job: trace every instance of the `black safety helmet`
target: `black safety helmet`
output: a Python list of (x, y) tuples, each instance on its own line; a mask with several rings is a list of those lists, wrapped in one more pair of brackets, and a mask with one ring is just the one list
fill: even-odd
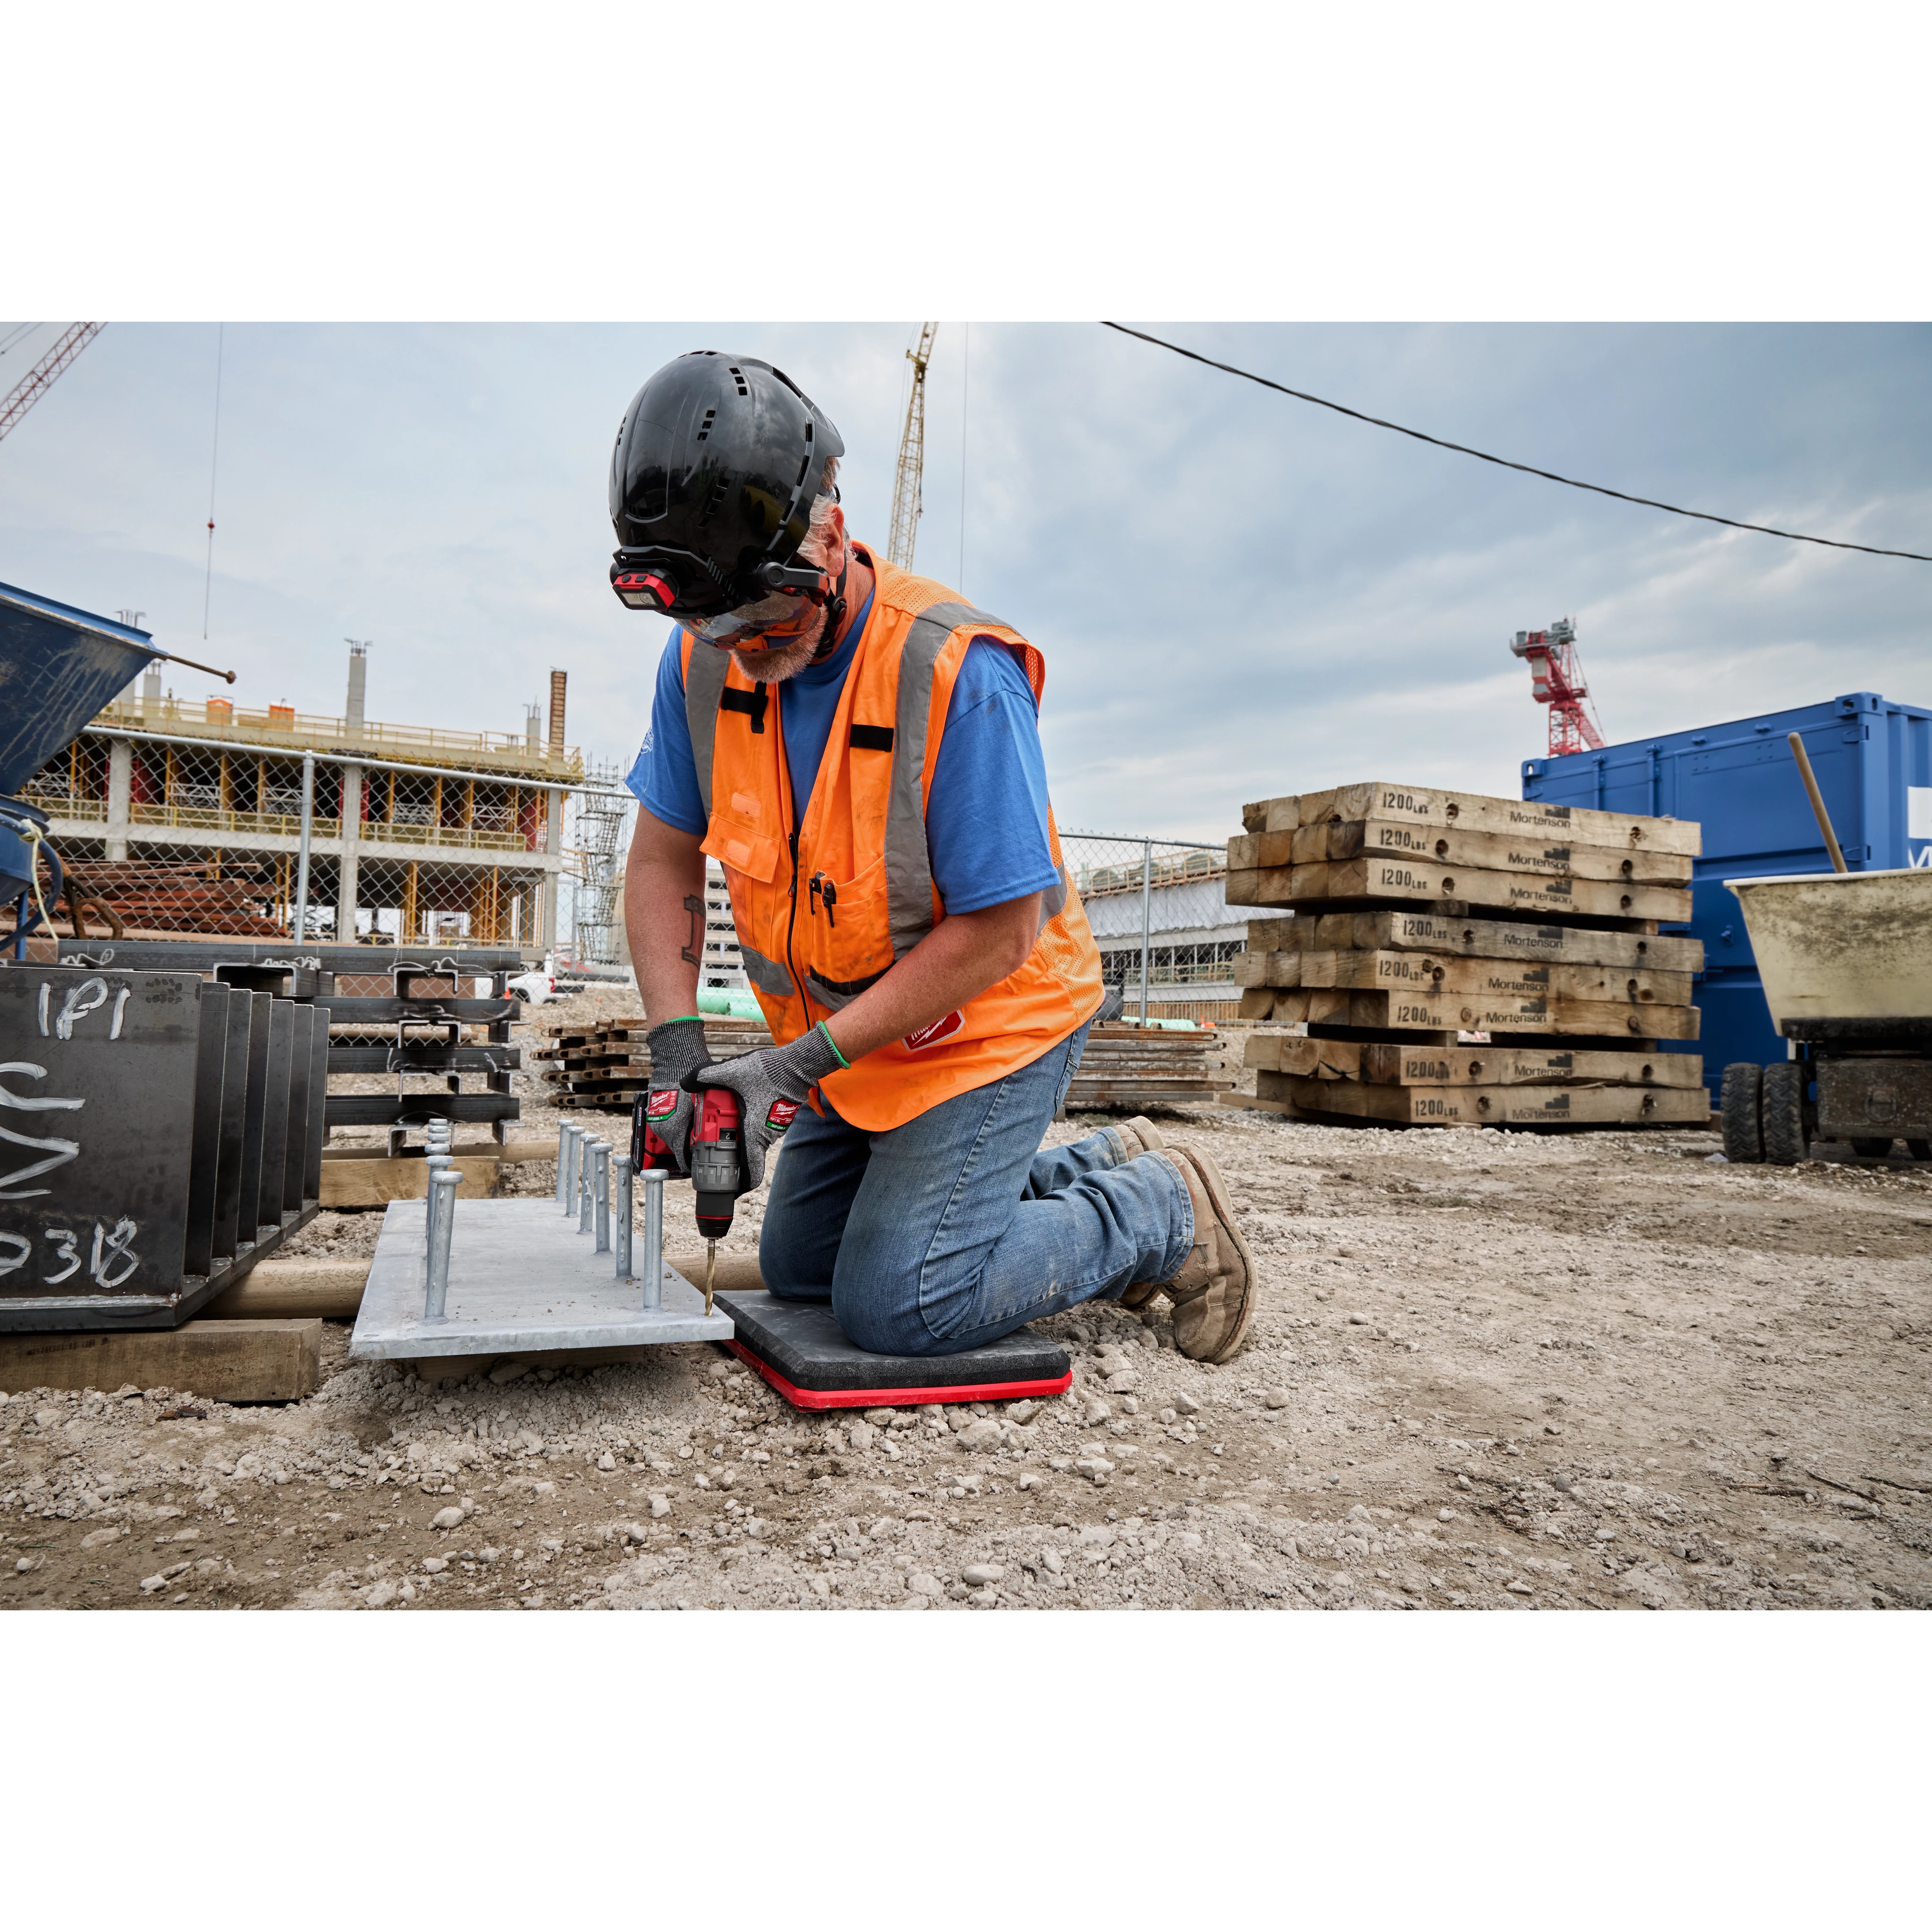
[(704, 350), (682, 356), (652, 375), (632, 400), (616, 436), (610, 476), (609, 506), (619, 544), (610, 571), (612, 586), (627, 607), (694, 618), (733, 610), (784, 591), (822, 596), (820, 572), (792, 567), (830, 461), (844, 454), (843, 440), (830, 421), (782, 370), (760, 359)]

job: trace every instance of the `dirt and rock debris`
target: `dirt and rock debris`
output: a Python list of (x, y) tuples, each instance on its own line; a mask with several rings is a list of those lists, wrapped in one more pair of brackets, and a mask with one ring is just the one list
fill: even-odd
[[(169, 1389), (22, 1394), (0, 1403), (0, 1603), (13, 1607), (1209, 1608), (1932, 1607), (1932, 1424), (1926, 1408), (1932, 1313), (1932, 1171), (1903, 1162), (1729, 1167), (1708, 1132), (1532, 1133), (1331, 1128), (1255, 1113), (1208, 1109), (1159, 1117), (1171, 1140), (1197, 1138), (1222, 1166), (1263, 1276), (1264, 1298), (1246, 1353), (1218, 1370), (1177, 1355), (1163, 1300), (1138, 1315), (1100, 1303), (1042, 1324), (1073, 1354), (1074, 1387), (1051, 1401), (802, 1415), (712, 1347), (666, 1348), (646, 1362), (566, 1371), (508, 1363), (454, 1386), (347, 1359), (348, 1324), (329, 1324), (322, 1388), (286, 1408), (229, 1406)], [(294, 1251), (350, 1255), (374, 1248), (379, 1214), (323, 1214)], [(554, 1133), (557, 1118), (528, 1073), (519, 1139)], [(672, 1192), (667, 1247), (697, 1247), (688, 1196)], [(743, 1202), (728, 1246), (754, 1252), (764, 1196)], [(508, 1171), (517, 1192), (548, 1192), (554, 1169), (539, 1162)], [(1051, 1138), (1077, 1138), (1102, 1123), (1075, 1119)]]

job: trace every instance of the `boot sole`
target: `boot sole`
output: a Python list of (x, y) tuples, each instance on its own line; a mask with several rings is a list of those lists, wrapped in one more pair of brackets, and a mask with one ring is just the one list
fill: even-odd
[(1233, 1334), (1214, 1355), (1197, 1358), (1220, 1364), (1230, 1358), (1241, 1347), (1252, 1324), (1258, 1292), (1258, 1278), (1252, 1253), (1237, 1226), (1223, 1178), (1211, 1156), (1191, 1147), (1186, 1150), (1208, 1190), (1220, 1227), (1232, 1240), (1246, 1270), (1246, 1287)]

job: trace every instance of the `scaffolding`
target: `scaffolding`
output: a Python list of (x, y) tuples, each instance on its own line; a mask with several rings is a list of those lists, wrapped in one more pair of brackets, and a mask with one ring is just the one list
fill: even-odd
[(568, 856), (573, 861), (571, 952), (577, 965), (596, 970), (616, 970), (625, 964), (622, 905), (622, 856), (628, 845), (622, 836), (628, 814), (626, 797), (617, 790), (601, 789), (583, 792), (577, 799), (573, 818), (574, 845)]
[(50, 837), (84, 880), (98, 873), (108, 904), (121, 883), (140, 888), (138, 916), (124, 920), (126, 938), (200, 931), (215, 881), (245, 880), (250, 906), (275, 931), (314, 942), (516, 946), (534, 960), (556, 945), (565, 804), (585, 779), (581, 754), (531, 734), (460, 733), (366, 722), (361, 715), (358, 651), (344, 716), (324, 719), (280, 706), (240, 712), (226, 700), (178, 702), (149, 674), (139, 698), (112, 704), (30, 780), (22, 795), (50, 814)]

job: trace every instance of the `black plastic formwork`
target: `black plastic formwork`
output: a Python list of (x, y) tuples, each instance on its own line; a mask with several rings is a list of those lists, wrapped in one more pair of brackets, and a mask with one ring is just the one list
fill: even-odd
[(201, 977), (197, 972), (116, 970), (22, 962), (0, 969), (0, 1331), (170, 1328), (187, 1319), (313, 1216), (318, 1205), (326, 1088), (327, 1009)]

